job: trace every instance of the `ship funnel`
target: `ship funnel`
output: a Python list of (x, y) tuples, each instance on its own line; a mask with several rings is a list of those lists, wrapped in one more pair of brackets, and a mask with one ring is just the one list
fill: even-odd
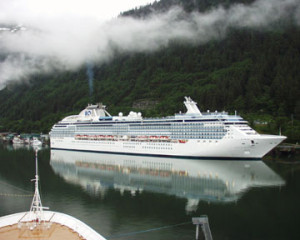
[(186, 102), (185, 100), (184, 102), (185, 106), (186, 106), (187, 110), (186, 114), (193, 114), (202, 115), (196, 104), (197, 104), (197, 103), (193, 101), (190, 97), (185, 97)]

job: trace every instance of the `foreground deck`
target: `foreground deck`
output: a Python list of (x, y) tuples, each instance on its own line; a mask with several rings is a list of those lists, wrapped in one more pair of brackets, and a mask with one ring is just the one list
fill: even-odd
[(61, 213), (57, 212), (48, 211), (44, 211), (42, 220), (39, 224), (32, 216), (29, 212), (24, 212), (0, 217), (0, 240), (20, 239), (25, 240), (25, 239), (50, 240), (55, 240), (59, 239), (70, 240), (68, 239), (77, 240), (105, 240), (105, 238), (103, 237), (87, 225), (79, 220), (66, 214)]
[(28, 239), (32, 239), (55, 240), (59, 239), (70, 240), (87, 240), (78, 234), (78, 233), (67, 227), (57, 223), (50, 223), (48, 228), (44, 228), (46, 227), (39, 226), (31, 230), (25, 225), (20, 228), (19, 229), (18, 224), (16, 224), (0, 228), (0, 239), (11, 240)]

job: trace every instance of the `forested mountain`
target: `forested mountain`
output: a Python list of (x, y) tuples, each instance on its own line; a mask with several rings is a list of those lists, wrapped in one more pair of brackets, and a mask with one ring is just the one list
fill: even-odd
[(215, 7), (221, 6), (227, 8), (235, 4), (249, 4), (255, 2), (255, 0), (160, 0), (148, 5), (133, 9), (122, 13), (122, 16), (132, 16), (138, 18), (143, 18), (154, 12), (158, 13), (162, 13), (167, 11), (174, 6), (178, 6), (183, 8), (187, 12), (194, 12), (192, 11), (204, 12), (208, 11)]
[[(39, 74), (31, 77), (26, 83), (12, 83), (0, 91), (0, 131), (34, 132), (48, 132), (53, 124), (64, 116), (73, 113), (77, 113), (81, 110), (90, 102), (101, 102), (108, 106), (108, 111), (112, 114), (116, 114), (121, 111), (127, 114), (130, 109), (142, 112), (145, 117), (169, 115), (179, 111), (185, 111), (183, 104), (184, 96), (191, 96), (193, 100), (197, 101), (201, 111), (212, 110), (225, 110), (232, 113), (236, 110), (252, 124), (259, 131), (274, 133), (278, 134), (279, 129), (294, 142), (299, 141), (300, 137), (299, 121), (300, 117), (300, 27), (288, 21), (267, 29), (259, 29), (243, 27), (230, 29), (225, 38), (212, 40), (204, 44), (191, 43), (187, 44), (180, 40), (171, 42), (168, 47), (156, 51), (144, 53), (120, 53), (110, 61), (104, 64), (93, 63), (93, 92), (90, 97), (86, 65), (76, 71), (64, 71), (43, 75)], [(227, 7), (236, 2), (251, 4), (253, 0), (201, 0), (197, 1), (179, 0), (163, 0), (146, 6), (123, 13), (122, 16), (133, 16), (137, 18), (142, 18), (156, 11), (166, 11), (173, 5), (180, 5), (187, 11), (198, 11), (203, 12), (219, 4)]]

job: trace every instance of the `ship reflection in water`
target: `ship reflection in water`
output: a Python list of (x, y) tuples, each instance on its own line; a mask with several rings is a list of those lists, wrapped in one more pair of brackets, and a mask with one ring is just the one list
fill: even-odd
[(229, 202), (236, 201), (248, 190), (253, 187), (258, 187), (281, 186), (285, 184), (282, 178), (279, 176), (262, 161), (235, 161), (213, 160), (196, 160), (169, 158), (135, 156), (80, 152), (76, 151), (51, 150), (51, 159), (50, 163), (54, 171), (61, 176), (68, 182), (81, 185), (89, 194), (104, 197), (107, 190), (112, 188), (121, 192), (128, 191), (134, 196), (137, 192), (146, 191), (173, 195), (187, 199), (186, 211), (196, 211), (200, 200), (211, 202)]

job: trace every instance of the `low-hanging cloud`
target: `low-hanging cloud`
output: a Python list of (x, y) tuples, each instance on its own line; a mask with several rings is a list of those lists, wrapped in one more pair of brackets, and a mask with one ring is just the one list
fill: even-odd
[[(100, 64), (114, 57), (115, 52), (148, 52), (158, 50), (163, 47), (167, 47), (170, 41), (178, 39), (197, 44), (203, 44), (210, 40), (224, 38), (229, 28), (235, 27), (266, 28), (280, 20), (288, 18), (300, 26), (300, 0), (259, 0), (250, 5), (236, 4), (226, 9), (221, 6), (204, 13), (194, 12), (188, 14), (178, 7), (173, 8), (164, 14), (154, 14), (144, 19), (137, 19), (129, 17), (119, 17), (106, 22), (84, 16), (63, 14), (44, 17), (40, 15), (38, 20), (32, 17), (25, 16), (21, 18), (18, 12), (16, 20), (10, 15), (10, 22), (22, 21), (26, 29), (14, 32), (6, 31), (0, 31), (0, 55), (4, 56), (0, 62), (0, 89), (4, 87), (7, 82), (13, 80), (21, 80), (35, 73), (49, 72), (59, 69), (74, 69), (84, 65), (88, 62), (96, 62)], [(0, 21), (5, 21), (0, 15)]]

